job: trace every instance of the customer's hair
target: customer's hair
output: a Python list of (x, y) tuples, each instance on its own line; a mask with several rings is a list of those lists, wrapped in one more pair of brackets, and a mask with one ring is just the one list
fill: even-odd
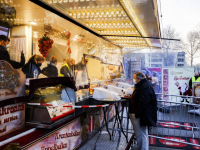
[(0, 41), (5, 41), (3, 42), (10, 41), (10, 39), (4, 35), (0, 35)]
[(135, 74), (137, 79), (140, 79), (141, 80), (146, 78), (145, 74), (141, 72), (136, 72)]
[(57, 62), (57, 58), (55, 56), (51, 56), (50, 60), (50, 64), (51, 63), (55, 64)]
[(44, 61), (45, 60), (43, 56), (39, 55), (33, 55), (29, 58), (28, 62), (42, 61)]
[(35, 55), (35, 58), (33, 58), (37, 61), (44, 61), (45, 60), (43, 56), (39, 55)]

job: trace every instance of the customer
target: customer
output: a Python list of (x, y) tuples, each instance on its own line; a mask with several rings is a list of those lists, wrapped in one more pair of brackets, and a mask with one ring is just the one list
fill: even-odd
[(26, 78), (34, 78), (34, 70), (35, 72), (37, 77), (36, 78), (38, 77), (40, 73), (42, 73), (41, 69), (40, 68), (42, 64), (44, 61), (44, 57), (40, 55), (34, 55), (29, 59), (28, 63), (27, 63), (22, 67), (22, 71), (23, 71), (25, 75), (26, 73)]
[(25, 58), (23, 52), (21, 52), (21, 61), (20, 63), (12, 60), (10, 60), (10, 56), (7, 50), (8, 46), (9, 48), (10, 39), (4, 35), (0, 35), (0, 60), (4, 60), (11, 64), (11, 65), (14, 69), (18, 69), (24, 66), (25, 62)]
[(151, 83), (152, 81), (151, 75), (150, 77), (148, 74), (145, 74), (147, 80)]
[(73, 75), (73, 67), (75, 63), (75, 60), (71, 58), (65, 58), (63, 61), (64, 64), (62, 66), (60, 70), (60, 75), (58, 76), (67, 77), (72, 77)]
[(159, 89), (160, 91), (159, 86), (159, 81), (156, 73), (154, 71), (153, 73), (152, 82), (153, 88), (155, 93), (159, 93)]
[(131, 97), (131, 99), (129, 105), (129, 116), (132, 123), (133, 127), (137, 140), (138, 145), (138, 149), (143, 150), (147, 150), (149, 149), (148, 138), (148, 126), (153, 126), (156, 124), (157, 120), (157, 103), (156, 96), (152, 87), (149, 82), (145, 77), (145, 75), (141, 72), (136, 72), (134, 75), (135, 90), (134, 91)]
[(48, 77), (58, 77), (58, 70), (56, 66), (57, 64), (57, 60), (55, 56), (52, 56), (50, 59), (50, 61), (47, 66), (48, 67), (43, 68), (42, 73), (43, 71), (43, 75), (44, 74)]
[(199, 73), (197, 70), (194, 72), (194, 76), (189, 80), (189, 86), (192, 91), (193, 88), (193, 82), (200, 82), (200, 78)]

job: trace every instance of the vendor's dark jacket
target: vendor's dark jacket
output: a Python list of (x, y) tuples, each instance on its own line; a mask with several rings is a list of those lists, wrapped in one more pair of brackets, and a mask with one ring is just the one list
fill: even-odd
[(22, 71), (23, 71), (25, 75), (26, 73), (26, 78), (34, 78), (34, 71), (37, 70), (38, 72), (38, 77), (41, 72), (42, 74), (42, 72), (39, 66), (35, 63), (34, 58), (35, 56), (31, 58), (28, 62), (29, 63), (27, 63), (22, 67)]
[(156, 124), (157, 120), (157, 102), (155, 93), (152, 86), (151, 85), (148, 80), (144, 79), (135, 85), (135, 89), (131, 97), (131, 99), (129, 105), (129, 113), (134, 113), (136, 118), (140, 118), (140, 122), (141, 126), (152, 126)]
[(0, 45), (0, 60), (4, 60), (11, 64), (11, 65), (14, 69), (18, 69), (24, 66), (25, 62), (25, 58), (23, 53), (21, 53), (21, 62), (17, 62), (12, 60), (10, 60), (10, 56), (7, 50), (8, 49)]
[(47, 65), (48, 66), (42, 69), (43, 74), (47, 76), (48, 77), (58, 77), (58, 70), (56, 66), (54, 64), (50, 63)]
[(86, 69), (85, 68), (85, 66), (86, 65), (82, 64), (82, 62), (80, 62), (75, 65), (75, 70), (79, 70), (78, 71)]

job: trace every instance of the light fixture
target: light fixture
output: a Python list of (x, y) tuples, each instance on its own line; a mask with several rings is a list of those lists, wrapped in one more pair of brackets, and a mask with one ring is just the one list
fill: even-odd
[(29, 21), (29, 23), (33, 25), (37, 25), (37, 23), (32, 21)]

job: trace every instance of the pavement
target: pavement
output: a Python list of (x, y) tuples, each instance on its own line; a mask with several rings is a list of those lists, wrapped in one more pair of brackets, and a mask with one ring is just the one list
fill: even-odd
[[(157, 111), (158, 120), (173, 121), (175, 122), (196, 123), (199, 127), (200, 123), (200, 116), (188, 113), (189, 109), (190, 110), (194, 108), (190, 106), (184, 105), (169, 106), (170, 111)], [(189, 130), (183, 130), (180, 128), (175, 128), (153, 127), (150, 132), (150, 134), (152, 134), (162, 138), (164, 135), (171, 136), (175, 136), (187, 138), (192, 138), (192, 137), (200, 139), (200, 130), (195, 131)], [(119, 135), (117, 131), (114, 137), (113, 135), (111, 142), (109, 139), (109, 136), (107, 132), (105, 127), (104, 126), (103, 131), (103, 132), (98, 141), (97, 145), (96, 150), (115, 150), (117, 147), (117, 142), (119, 138)], [(99, 134), (98, 132), (96, 135), (95, 135), (82, 146), (79, 150), (90, 150), (94, 149), (95, 143)], [(125, 150), (127, 144), (125, 136), (122, 134), (119, 146), (119, 150)], [(152, 150), (172, 150), (170, 149), (177, 150), (173, 148), (160, 147), (150, 146), (149, 149)], [(133, 144), (131, 148), (128, 150), (136, 150), (138, 145), (134, 144)], [(129, 128), (128, 126), (129, 131), (134, 132), (131, 124), (129, 121)], [(109, 127), (113, 127), (114, 119), (109, 123)], [(125, 128), (127, 123), (126, 118), (123, 121), (124, 126), (123, 127)], [(128, 140), (131, 138), (132, 134), (128, 132)], [(200, 143), (200, 140), (197, 141)], [(112, 132), (111, 129), (110, 132)], [(125, 112), (124, 115), (126, 114)]]

